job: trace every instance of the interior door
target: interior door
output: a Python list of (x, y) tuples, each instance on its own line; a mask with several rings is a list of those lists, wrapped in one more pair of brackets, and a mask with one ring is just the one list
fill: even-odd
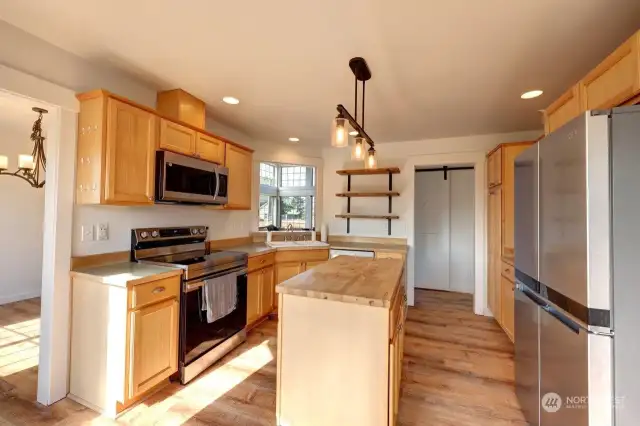
[(455, 170), (448, 173), (450, 196), (450, 226), (449, 287), (451, 291), (473, 294), (474, 290), (475, 262), (474, 244), (475, 234), (474, 189), (474, 169)]
[(450, 192), (449, 187), (452, 180), (445, 180), (443, 172), (416, 172), (415, 179), (415, 220), (414, 225), (415, 233), (416, 255), (415, 286), (419, 288), (443, 290), (450, 290), (449, 278), (450, 232), (450, 216), (449, 212), (450, 204)]

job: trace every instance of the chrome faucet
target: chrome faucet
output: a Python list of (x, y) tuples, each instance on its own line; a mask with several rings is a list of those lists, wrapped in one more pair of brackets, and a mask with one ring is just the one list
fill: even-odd
[[(288, 224), (286, 228), (286, 231), (289, 232), (293, 232), (294, 230), (293, 226), (292, 224)], [(284, 237), (284, 241), (293, 241), (295, 237), (286, 235)]]

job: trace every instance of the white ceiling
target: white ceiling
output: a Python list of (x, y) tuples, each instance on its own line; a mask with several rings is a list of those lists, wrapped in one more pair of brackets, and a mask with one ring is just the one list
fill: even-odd
[[(297, 135), (303, 143), (328, 143), (330, 125), (337, 103), (343, 103), (353, 114), (353, 77), (347, 65), (350, 57), (365, 56), (374, 76), (367, 85), (366, 130), (375, 141), (383, 142), (541, 129), (539, 109), (544, 108), (640, 26), (640, 0), (424, 0), (402, 1), (376, 0), (299, 0), (249, 1), (187, 0), (124, 1), (72, 0), (28, 1), (0, 0), (0, 18), (56, 45), (97, 63), (107, 63), (121, 68), (161, 88), (181, 87), (206, 101), (212, 118), (260, 139), (280, 142)], [(520, 93), (537, 88), (545, 90), (543, 97), (523, 102)], [(235, 96), (242, 102), (235, 107), (220, 102), (225, 95)]]

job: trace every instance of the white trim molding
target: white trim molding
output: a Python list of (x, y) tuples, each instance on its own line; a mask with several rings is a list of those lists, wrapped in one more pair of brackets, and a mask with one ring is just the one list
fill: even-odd
[(474, 167), (474, 214), (475, 218), (474, 229), (474, 314), (491, 316), (486, 304), (486, 264), (485, 260), (487, 256), (486, 247), (486, 198), (485, 183), (486, 177), (485, 152), (467, 152), (463, 153), (457, 153), (422, 155), (409, 158), (402, 171), (407, 175), (407, 185), (405, 190), (411, 197), (411, 207), (406, 210), (407, 222), (407, 236), (408, 244), (410, 248), (408, 256), (408, 303), (413, 306), (415, 298), (415, 233), (414, 226), (415, 220), (414, 216), (415, 208), (415, 169), (423, 167), (434, 167), (458, 165), (468, 165)]
[(45, 193), (45, 202), (41, 307), (41, 327), (37, 401), (42, 404), (49, 405), (65, 397), (68, 391), (69, 354), (70, 338), (70, 269), (75, 171), (75, 153), (77, 141), (77, 114), (79, 110), (79, 104), (73, 91), (0, 64), (0, 91), (49, 105), (49, 127), (46, 146), (47, 163)]

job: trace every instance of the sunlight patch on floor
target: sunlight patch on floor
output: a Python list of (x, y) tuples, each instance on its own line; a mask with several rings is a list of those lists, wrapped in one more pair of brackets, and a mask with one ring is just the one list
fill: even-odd
[(143, 402), (145, 420), (151, 418), (161, 420), (163, 425), (182, 425), (194, 416), (248, 378), (250, 376), (271, 362), (274, 358), (269, 347), (269, 339), (230, 360), (217, 366), (209, 372), (197, 379), (167, 398), (154, 404), (147, 405)]
[(30, 320), (7, 325), (0, 327), (0, 377), (5, 377), (36, 366), (38, 365), (39, 353), (40, 318)]

